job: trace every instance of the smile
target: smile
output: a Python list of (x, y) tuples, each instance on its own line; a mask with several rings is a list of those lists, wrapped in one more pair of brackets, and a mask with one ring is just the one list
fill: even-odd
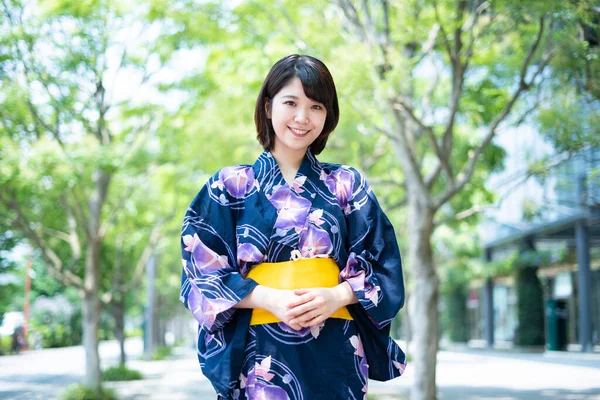
[(292, 133), (296, 136), (298, 136), (302, 137), (307, 135), (310, 130), (306, 130), (289, 127), (288, 127)]

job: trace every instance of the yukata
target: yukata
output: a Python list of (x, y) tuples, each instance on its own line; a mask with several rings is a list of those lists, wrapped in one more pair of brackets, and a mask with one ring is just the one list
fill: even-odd
[[(286, 183), (276, 161), (269, 152), (263, 152), (253, 165), (242, 165), (222, 168), (204, 185), (189, 207), (184, 219), (181, 238), (183, 273), (180, 299), (198, 321), (197, 354), (203, 374), (210, 380), (220, 399), (301, 400), (366, 399), (368, 379), (387, 380), (400, 376), (405, 368), (406, 356), (390, 336), (390, 323), (404, 303), (404, 286), (399, 251), (393, 227), (381, 209), (367, 181), (356, 169), (343, 165), (319, 162), (308, 150), (291, 186)], [(339, 282), (347, 281), (356, 295), (359, 303), (347, 306), (353, 320), (329, 318), (320, 326), (296, 331), (282, 322), (250, 326), (252, 310), (233, 307), (259, 284), (246, 276), (259, 263), (289, 261), (298, 250), (304, 258), (331, 257), (340, 268)]]

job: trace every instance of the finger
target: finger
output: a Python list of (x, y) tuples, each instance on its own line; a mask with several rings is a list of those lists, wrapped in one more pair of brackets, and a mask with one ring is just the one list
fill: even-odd
[(294, 308), (298, 306), (306, 303), (314, 299), (315, 295), (315, 294), (311, 292), (307, 292), (306, 294), (300, 295), (295, 299), (288, 303), (287, 308)]
[(286, 315), (290, 318), (294, 318), (302, 315), (306, 313), (319, 307), (319, 304), (314, 301), (310, 301), (308, 302), (303, 304), (295, 307), (286, 311)]
[(297, 324), (288, 324), (288, 326), (289, 326), (293, 329), (297, 331), (298, 331), (304, 328), (301, 325)]
[(310, 292), (310, 289), (306, 288), (302, 288), (300, 289), (295, 289), (293, 294), (300, 295)]
[(326, 318), (322, 315), (320, 315), (303, 325), (301, 325), (305, 328), (310, 327), (315, 327), (320, 325)]
[(303, 329), (303, 327), (299, 324), (298, 323), (291, 320), (286, 320), (288, 321), (282, 321), (286, 324), (293, 329), (297, 331), (301, 329)]
[(304, 327), (308, 326), (309, 323), (315, 318), (321, 315), (323, 310), (315, 309), (300, 316), (295, 318), (295, 322), (299, 324)]

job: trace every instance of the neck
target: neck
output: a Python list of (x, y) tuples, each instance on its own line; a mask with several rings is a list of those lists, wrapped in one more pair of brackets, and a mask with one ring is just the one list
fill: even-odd
[(293, 180), (302, 163), (304, 157), (306, 153), (306, 150), (295, 151), (287, 150), (287, 151), (279, 149), (275, 146), (271, 152), (272, 155), (275, 159), (286, 181), (289, 183)]
[(284, 151), (275, 147), (271, 152), (271, 153), (279, 165), (280, 169), (291, 170), (297, 171), (300, 167), (302, 163), (304, 157), (306, 153), (306, 150), (295, 151), (287, 150), (289, 151)]

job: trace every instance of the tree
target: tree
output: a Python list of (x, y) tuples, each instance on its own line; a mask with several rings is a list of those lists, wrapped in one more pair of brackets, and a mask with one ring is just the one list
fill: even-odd
[(456, 213), (451, 201), (469, 185), (482, 160), (491, 155), (493, 137), (508, 123), (518, 123), (534, 101), (526, 92), (538, 92), (546, 76), (545, 71), (556, 53), (556, 48), (572, 35), (576, 26), (567, 18), (576, 6), (555, 2), (526, 5), (515, 2), (473, 2), (460, 0), (440, 3), (434, 1), (416, 2), (407, 1), (400, 4), (362, 2), (359, 6), (350, 1), (337, 1), (346, 21), (347, 31), (369, 51), (375, 95), (383, 112), (389, 117), (389, 123), (376, 128), (390, 140), (404, 171), (408, 211), (408, 265), (414, 279), (410, 309), (412, 325), (415, 334), (414, 363), (416, 380), (412, 392), (412, 399), (435, 399), (435, 366), (438, 324), (437, 310), (439, 282), (432, 255), (431, 236), (441, 216)]
[[(161, 113), (152, 103), (127, 98), (114, 84), (119, 72), (127, 70), (139, 86), (152, 86), (151, 76), (161, 70), (169, 55), (152, 46), (152, 37), (143, 35), (150, 27), (135, 23), (137, 15), (120, 4), (108, 1), (91, 1), (78, 3), (55, 1), (36, 6), (20, 1), (2, 1), (2, 55), (0, 60), (3, 106), (0, 112), (0, 156), (3, 160), (0, 172), (0, 213), (5, 221), (38, 251), (48, 270), (55, 279), (78, 290), (83, 304), (83, 339), (86, 356), (85, 384), (96, 390), (101, 388), (101, 380), (98, 347), (98, 330), (101, 307), (101, 279), (111, 272), (101, 262), (106, 237), (112, 225), (133, 193), (141, 186), (139, 182), (120, 175), (123, 170), (141, 181), (152, 168), (153, 160), (157, 158), (152, 149), (151, 132)], [(128, 33), (132, 25), (137, 29), (137, 41), (126, 43), (116, 35)], [(159, 65), (148, 60), (156, 56), (160, 61)]]
[(6, 230), (2, 233), (0, 233), (0, 323), (1, 325), (5, 313), (11, 311), (11, 307), (14, 305), (15, 297), (20, 298), (16, 294), (23, 290), (22, 278), (21, 280), (16, 274), (18, 270), (15, 262), (6, 258), (5, 251), (11, 250), (15, 245), (15, 238), (10, 235)]
[(335, 7), (319, 2), (272, 1), (249, 1), (225, 5), (211, 1), (194, 8), (182, 0), (177, 7), (160, 1), (152, 2), (150, 15), (179, 27), (176, 33), (159, 38), (163, 46), (204, 47), (207, 61), (200, 72), (184, 78), (174, 86), (193, 94), (178, 120), (182, 134), (190, 137), (184, 157), (192, 156), (192, 171), (211, 172), (209, 165), (223, 166), (229, 161), (246, 163), (245, 148), (234, 154), (224, 154), (225, 150), (207, 153), (202, 139), (218, 140), (226, 150), (233, 140), (240, 140), (238, 148), (251, 142), (253, 104), (258, 87), (272, 63), (290, 52), (309, 53), (325, 60), (337, 80), (343, 117), (324, 157), (337, 152), (336, 161), (358, 159), (360, 167), (368, 172), (392, 216), (399, 217), (398, 207), (406, 207), (407, 217), (403, 234), (408, 242), (407, 263), (412, 281), (409, 305), (415, 340), (412, 362), (416, 377), (412, 399), (436, 399), (435, 375), (438, 323), (437, 309), (439, 280), (433, 256), (432, 237), (436, 227), (479, 211), (489, 198), (481, 188), (484, 180), (495, 169), (501, 168), (503, 152), (493, 144), (494, 137), (507, 126), (522, 123), (539, 104), (538, 95), (548, 85), (559, 48), (569, 48), (569, 38), (578, 36), (579, 20), (569, 16), (574, 12), (586, 14), (577, 4), (559, 2), (525, 3), (509, 0), (494, 2), (455, 0), (445, 2), (410, 0), (399, 2), (337, 0)]

